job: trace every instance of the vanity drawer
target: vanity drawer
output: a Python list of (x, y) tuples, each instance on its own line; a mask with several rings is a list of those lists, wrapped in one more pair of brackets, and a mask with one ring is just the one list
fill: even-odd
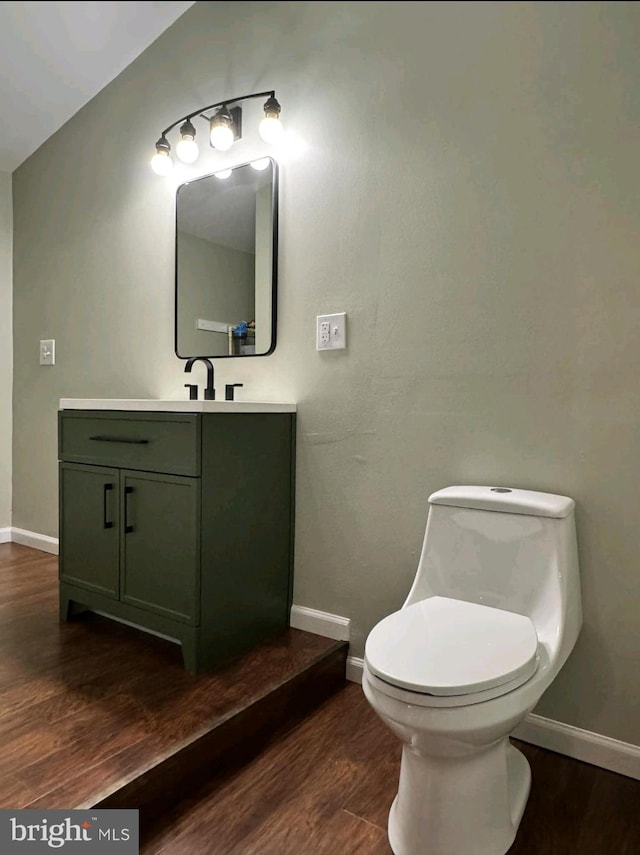
[(63, 410), (59, 412), (59, 460), (181, 475), (200, 475), (200, 419), (197, 414), (167, 413), (136, 413), (109, 411), (85, 411)]

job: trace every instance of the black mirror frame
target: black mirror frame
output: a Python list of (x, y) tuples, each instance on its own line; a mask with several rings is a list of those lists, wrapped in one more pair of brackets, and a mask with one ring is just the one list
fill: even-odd
[[(175, 197), (174, 279), (174, 351), (177, 358), (185, 360), (193, 358), (207, 358), (211, 359), (264, 357), (273, 353), (276, 347), (277, 327), (278, 243), (278, 226), (279, 206), (278, 202), (279, 172), (278, 162), (275, 158), (269, 157), (272, 164), (272, 204), (271, 208), (272, 220), (272, 271), (271, 294), (271, 346), (267, 352), (256, 354), (230, 354), (218, 355), (202, 354), (183, 356), (178, 352), (178, 195), (181, 189), (200, 180), (213, 177), (216, 173), (209, 173), (185, 182), (177, 187)], [(250, 165), (252, 161), (236, 164), (232, 169)]]

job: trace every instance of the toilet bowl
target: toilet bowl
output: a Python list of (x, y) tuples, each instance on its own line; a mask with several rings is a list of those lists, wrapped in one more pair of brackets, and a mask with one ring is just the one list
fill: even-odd
[(531, 776), (526, 758), (509, 742), (509, 735), (536, 704), (564, 663), (577, 639), (582, 617), (573, 500), (563, 496), (509, 488), (449, 487), (431, 495), (426, 531), (416, 577), (403, 607), (376, 624), (366, 640), (362, 686), (370, 705), (403, 743), (398, 791), (389, 814), (389, 839), (394, 855), (505, 855), (512, 844), (528, 799)]

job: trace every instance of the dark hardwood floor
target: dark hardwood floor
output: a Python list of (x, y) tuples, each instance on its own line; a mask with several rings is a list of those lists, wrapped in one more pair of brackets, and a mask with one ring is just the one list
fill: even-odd
[[(385, 830), (388, 810), (396, 791), (400, 756), (399, 743), (371, 711), (358, 685), (350, 684), (248, 765), (230, 775), (215, 779), (175, 809), (144, 824), (141, 855), (357, 855), (391, 855)], [(640, 850), (640, 782), (520, 742), (516, 743), (532, 764), (532, 791), (520, 829), (509, 855), (636, 855)]]
[[(0, 808), (27, 808), (133, 807), (158, 811), (193, 786), (255, 752), (277, 732), (290, 725), (343, 685), (347, 644), (291, 629), (221, 668), (193, 678), (184, 670), (179, 645), (89, 613), (68, 624), (58, 620), (57, 557), (21, 546), (0, 543)], [(180, 781), (185, 790), (176, 790), (175, 781)]]
[[(1, 544), (0, 559), (0, 807), (136, 807), (141, 809), (142, 855), (391, 855), (386, 835), (387, 813), (397, 787), (400, 745), (369, 707), (358, 684), (344, 684), (345, 645), (293, 630), (221, 670), (191, 678), (183, 669), (179, 647), (92, 614), (68, 624), (58, 622), (57, 558), (19, 545)], [(531, 796), (511, 855), (636, 855), (640, 850), (640, 782), (519, 742), (534, 772)]]

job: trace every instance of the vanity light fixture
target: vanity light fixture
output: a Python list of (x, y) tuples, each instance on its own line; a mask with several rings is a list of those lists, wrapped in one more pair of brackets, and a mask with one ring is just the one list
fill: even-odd
[[(259, 125), (259, 133), (264, 142), (273, 143), (279, 139), (282, 133), (280, 118), (281, 107), (273, 90), (226, 100), (201, 108), (179, 119), (164, 130), (156, 144), (156, 152), (151, 161), (152, 170), (163, 177), (171, 173), (173, 165), (171, 154), (171, 147), (167, 135), (179, 125), (181, 138), (176, 147), (175, 152), (178, 159), (184, 163), (191, 164), (197, 160), (199, 153), (198, 145), (195, 140), (196, 128), (191, 120), (198, 117), (209, 123), (209, 138), (211, 147), (219, 151), (228, 151), (236, 139), (242, 138), (242, 110), (240, 103), (250, 99), (267, 97), (264, 107), (264, 116)], [(207, 111), (217, 110), (213, 115), (206, 115)]]

